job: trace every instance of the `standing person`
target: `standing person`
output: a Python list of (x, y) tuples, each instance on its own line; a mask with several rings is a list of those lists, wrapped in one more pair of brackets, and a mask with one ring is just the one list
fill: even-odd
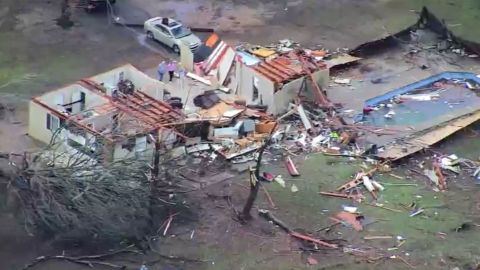
[(184, 86), (186, 74), (187, 72), (185, 68), (180, 64), (178, 67), (178, 68), (177, 72), (179, 76), (180, 86), (180, 90), (184, 91)]
[(163, 81), (164, 74), (165, 74), (167, 69), (167, 65), (166, 65), (165, 61), (162, 61), (158, 66), (157, 73), (158, 71), (159, 81)]
[(176, 61), (173, 60), (168, 63), (167, 68), (169, 75), (169, 81), (171, 82), (173, 81), (174, 73), (176, 70)]

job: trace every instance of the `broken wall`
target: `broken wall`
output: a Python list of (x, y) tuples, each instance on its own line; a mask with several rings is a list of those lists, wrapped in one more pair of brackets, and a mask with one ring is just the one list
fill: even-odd
[(36, 98), (46, 105), (61, 112), (65, 111), (63, 107), (58, 105), (68, 104), (72, 102), (78, 101), (80, 98), (80, 93), (85, 93), (85, 103), (84, 108), (85, 110), (90, 108), (104, 104), (109, 100), (96, 93), (77, 84), (73, 84), (47, 93)]
[(287, 111), (289, 105), (298, 95), (300, 89), (301, 89), (304, 79), (304, 77), (293, 80), (284, 85), (279, 91), (275, 92), (274, 97), (274, 104), (270, 111), (274, 114), (279, 114)]
[[(327, 87), (330, 79), (330, 70), (328, 69), (322, 69), (312, 73), (312, 76), (317, 83), (323, 91), (326, 87)], [(306, 86), (306, 92), (311, 96), (309, 97), (313, 97), (313, 91), (316, 91), (311, 83), (307, 83)]]
[(102, 83), (108, 88), (116, 88), (117, 84), (121, 79), (125, 80), (126, 79), (130, 80), (134, 85), (136, 90), (139, 90), (159, 100), (163, 100), (163, 93), (165, 88), (165, 84), (151, 77), (140, 71), (133, 66), (129, 64), (122, 66), (100, 74), (94, 76), (89, 78), (89, 79), (98, 83)]
[[(238, 83), (238, 95), (243, 97), (246, 101), (247, 104), (261, 104), (268, 105), (269, 111), (275, 107), (274, 92), (275, 87), (274, 83), (264, 76), (258, 73), (250, 67), (246, 65), (241, 65), (241, 69), (239, 73), (241, 76)], [(256, 93), (253, 92), (258, 92), (258, 96)]]
[[(270, 110), (270, 107), (268, 111), (276, 115), (286, 112), (290, 103), (297, 97), (302, 87), (305, 77), (301, 77), (286, 84), (278, 91), (274, 95), (273, 107)], [(329, 76), (329, 72), (328, 68), (323, 70), (319, 70), (312, 74), (314, 79), (322, 89), (328, 85)], [(301, 92), (302, 96), (305, 96), (309, 98), (313, 98), (313, 91), (315, 90), (311, 84), (312, 83), (305, 83), (305, 91)]]
[[(155, 144), (152, 142), (149, 143), (146, 135), (138, 135), (130, 138), (131, 141), (135, 140), (133, 147), (129, 148), (124, 146), (128, 143), (127, 137), (123, 142), (119, 142), (114, 145), (113, 150), (113, 159), (117, 160), (136, 157), (138, 158), (149, 159), (153, 158), (153, 155), (155, 151)], [(176, 141), (177, 141), (177, 137), (176, 133), (169, 129), (160, 129), (158, 132), (159, 139), (161, 143), (163, 149), (171, 149)]]
[(106, 129), (111, 129), (113, 125), (113, 116), (118, 113), (115, 111), (113, 111), (108, 113), (94, 116), (92, 117), (81, 120), (79, 122), (84, 125), (91, 125), (91, 128), (101, 133), (102, 132)]
[(128, 143), (128, 139), (126, 139), (122, 142), (116, 143), (113, 148), (113, 161), (118, 160), (131, 158), (135, 157), (139, 158), (150, 159), (153, 157), (154, 149), (154, 143), (143, 143), (144, 137), (146, 141), (146, 136), (135, 136), (130, 139), (135, 141), (133, 145), (130, 149), (126, 146)]

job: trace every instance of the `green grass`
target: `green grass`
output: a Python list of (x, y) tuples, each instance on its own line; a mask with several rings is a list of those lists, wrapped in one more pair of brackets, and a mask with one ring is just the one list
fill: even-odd
[[(357, 205), (360, 211), (368, 218), (379, 221), (365, 227), (363, 232), (356, 232), (349, 228), (339, 228), (344, 238), (358, 245), (371, 245), (383, 250), (394, 245), (393, 241), (366, 241), (361, 238), (366, 235), (384, 235), (401, 236), (407, 239), (405, 244), (395, 253), (405, 255), (405, 251), (410, 254), (409, 260), (426, 265), (424, 269), (434, 265), (440, 256), (448, 263), (455, 265), (453, 258), (462, 264), (472, 262), (476, 255), (480, 253), (480, 248), (473, 243), (480, 241), (480, 235), (472, 231), (456, 233), (451, 230), (467, 220), (465, 208), (473, 203), (467, 199), (455, 203), (455, 198), (468, 196), (468, 193), (453, 188), (445, 193), (434, 192), (431, 187), (427, 185), (424, 179), (410, 180), (400, 180), (384, 174), (375, 174), (376, 181), (387, 183), (417, 183), (419, 186), (386, 186), (385, 190), (380, 193), (379, 202), (385, 206), (404, 211), (397, 213), (363, 204)], [(303, 176), (296, 178), (289, 178), (284, 168), (271, 168), (277, 173), (281, 173), (287, 183), (287, 188), (283, 188), (275, 182), (267, 186), (278, 207), (274, 212), (277, 216), (294, 228), (305, 229), (309, 231), (326, 226), (333, 222), (327, 218), (342, 210), (341, 205), (353, 205), (351, 201), (325, 197), (318, 194), (319, 191), (335, 191), (335, 188), (344, 183), (360, 168), (359, 163), (349, 161), (345, 159), (328, 158), (320, 154), (312, 154), (304, 161), (296, 161)], [(409, 217), (409, 211), (403, 207), (413, 202), (426, 209), (423, 214), (413, 217)], [(292, 193), (290, 189), (292, 183), (298, 186), (300, 192)], [(447, 233), (447, 240), (440, 239), (437, 232)], [(339, 235), (325, 235), (325, 239)], [(264, 202), (259, 207), (266, 207), (268, 203)], [(390, 269), (403, 269), (394, 267)]]
[(409, 12), (409, 10), (414, 10), (419, 11), (424, 6), (425, 6), (440, 19), (444, 19), (452, 32), (456, 35), (464, 39), (478, 43), (480, 43), (480, 28), (477, 26), (480, 21), (480, 2), (476, 0), (463, 0), (459, 1), (451, 0), (396, 0), (394, 1), (387, 1), (386, 8), (385, 16), (390, 19), (387, 25), (387, 29), (392, 29), (401, 30), (401, 27), (404, 27), (406, 20), (410, 20), (413, 24), (416, 20), (416, 14), (413, 12)]

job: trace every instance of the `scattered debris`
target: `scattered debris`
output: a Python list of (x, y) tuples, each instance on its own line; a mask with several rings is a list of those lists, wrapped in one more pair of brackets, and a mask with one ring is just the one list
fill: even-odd
[(276, 182), (284, 188), (286, 187), (286, 184), (284, 180), (281, 175), (278, 175), (278, 176), (274, 178), (275, 183)]
[(366, 236), (362, 238), (365, 240), (380, 240), (389, 239), (393, 239), (393, 236)]
[(286, 158), (286, 166), (288, 171), (291, 176), (299, 176), (300, 174), (297, 169), (291, 158), (288, 155)]
[(351, 199), (355, 201), (360, 202), (365, 198), (362, 194), (357, 194), (351, 195), (342, 193), (328, 192), (319, 192), (319, 194), (326, 196), (328, 196), (340, 198)]
[(347, 78), (343, 79), (335, 79), (334, 82), (338, 84), (350, 84), (351, 82), (351, 80)]

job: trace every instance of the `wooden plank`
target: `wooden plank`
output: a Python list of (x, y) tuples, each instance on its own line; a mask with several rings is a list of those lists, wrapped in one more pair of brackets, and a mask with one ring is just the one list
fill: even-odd
[(480, 110), (475, 112), (444, 123), (440, 126), (435, 127), (422, 134), (415, 137), (403, 143), (387, 146), (385, 151), (381, 152), (377, 156), (384, 159), (397, 160), (403, 158), (428, 147), (442, 140), (460, 130), (479, 120), (480, 120)]

